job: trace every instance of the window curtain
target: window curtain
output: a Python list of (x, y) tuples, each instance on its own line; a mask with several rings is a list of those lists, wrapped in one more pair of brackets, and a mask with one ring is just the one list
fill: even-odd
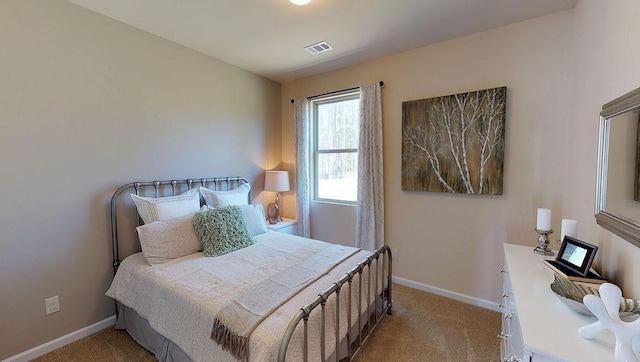
[(361, 86), (360, 119), (358, 155), (358, 182), (356, 218), (357, 222), (356, 231), (356, 247), (372, 251), (384, 245), (384, 200), (383, 177), (383, 141), (381, 91), (381, 87), (379, 83)]
[(295, 142), (295, 147), (296, 159), (294, 168), (295, 176), (296, 208), (297, 214), (296, 235), (303, 237), (310, 238), (309, 205), (309, 104), (309, 100), (305, 98), (294, 99)]

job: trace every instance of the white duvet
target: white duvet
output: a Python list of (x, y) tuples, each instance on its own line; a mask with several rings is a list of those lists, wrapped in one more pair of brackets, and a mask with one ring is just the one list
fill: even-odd
[[(125, 259), (120, 266), (112, 284), (106, 294), (136, 311), (149, 322), (150, 326), (174, 342), (195, 361), (234, 361), (234, 357), (224, 351), (210, 337), (215, 315), (224, 306), (227, 300), (252, 286), (256, 282), (293, 265), (310, 254), (326, 247), (327, 243), (276, 232), (269, 232), (255, 236), (255, 245), (218, 257), (204, 257), (200, 252), (150, 267), (140, 252)], [(249, 351), (251, 361), (276, 361), (280, 341), (288, 324), (298, 310), (372, 253), (359, 250), (277, 309), (251, 333)], [(312, 314), (309, 323), (310, 348), (309, 352), (310, 360), (320, 360), (320, 312)], [(335, 350), (335, 298), (331, 298), (326, 308), (327, 324), (326, 343), (327, 357)], [(287, 354), (287, 360), (297, 361), (302, 359), (302, 327), (298, 327)], [(340, 295), (340, 337), (346, 336), (347, 325), (347, 284)], [(353, 285), (352, 325), (356, 324), (357, 306), (356, 301), (358, 282), (357, 275)], [(366, 271), (363, 275), (363, 294), (362, 311), (366, 306)], [(377, 293), (372, 289), (371, 302)]]

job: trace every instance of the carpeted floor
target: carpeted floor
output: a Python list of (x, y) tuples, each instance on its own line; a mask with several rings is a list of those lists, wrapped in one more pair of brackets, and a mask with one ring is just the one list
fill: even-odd
[[(384, 317), (365, 346), (354, 359), (359, 362), (380, 361), (479, 361), (500, 361), (499, 341), (496, 337), (500, 331), (501, 317), (499, 313), (396, 284), (394, 288), (393, 315)], [(38, 362), (51, 361), (69, 362), (82, 361), (102, 362), (121, 361), (155, 361), (155, 357), (141, 347), (125, 332), (109, 328), (33, 360)]]
[(125, 331), (116, 330), (114, 327), (110, 327), (94, 334), (35, 359), (32, 361), (63, 362), (129, 362), (138, 361), (142, 362), (147, 361), (151, 362), (156, 361), (155, 356), (136, 343)]
[(354, 359), (359, 362), (372, 361), (475, 361), (487, 362), (500, 360), (500, 343), (497, 337), (501, 328), (501, 314), (457, 301), (395, 284), (393, 292), (393, 316), (383, 318), (364, 347)]

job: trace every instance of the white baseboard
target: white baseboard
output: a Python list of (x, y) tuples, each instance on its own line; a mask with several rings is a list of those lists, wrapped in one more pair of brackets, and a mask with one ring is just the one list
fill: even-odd
[(115, 324), (116, 319), (115, 315), (91, 325), (70, 333), (61, 337), (33, 348), (21, 353), (3, 360), (1, 362), (26, 362), (38, 357), (83, 338), (109, 327)]
[(405, 286), (424, 291), (434, 294), (452, 299), (476, 306), (498, 312), (502, 312), (498, 303), (496, 303), (470, 296), (421, 283), (398, 277), (393, 276), (392, 278), (393, 282)]

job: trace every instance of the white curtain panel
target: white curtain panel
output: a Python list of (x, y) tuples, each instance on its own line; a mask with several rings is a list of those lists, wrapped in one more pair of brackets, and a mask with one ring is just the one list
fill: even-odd
[(295, 135), (295, 144), (296, 160), (294, 168), (295, 176), (296, 208), (297, 214), (296, 235), (303, 237), (310, 238), (309, 205), (309, 123), (309, 100), (305, 98), (294, 99)]
[(357, 221), (356, 234), (356, 247), (372, 251), (384, 245), (384, 200), (383, 177), (383, 141), (381, 91), (381, 87), (379, 83), (361, 86), (359, 149), (358, 150), (358, 184), (356, 217)]

